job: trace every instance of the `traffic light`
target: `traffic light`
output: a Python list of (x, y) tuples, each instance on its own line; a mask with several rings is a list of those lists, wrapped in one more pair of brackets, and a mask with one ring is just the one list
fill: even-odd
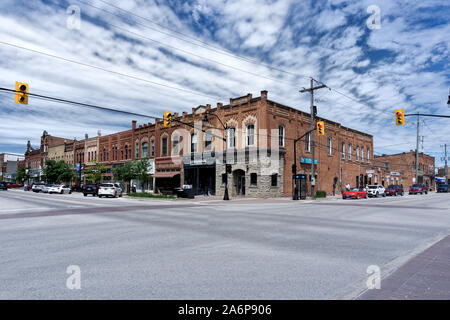
[(396, 126), (397, 125), (404, 125), (405, 123), (405, 116), (404, 109), (399, 109), (395, 111)]
[(164, 127), (171, 127), (172, 118), (171, 117), (171, 112), (167, 111), (164, 111), (164, 116), (163, 121)]
[(317, 124), (317, 131), (319, 136), (323, 135), (325, 134), (324, 121), (318, 121)]
[(28, 104), (28, 84), (19, 82), (16, 81), (15, 86), (15, 103), (24, 104)]

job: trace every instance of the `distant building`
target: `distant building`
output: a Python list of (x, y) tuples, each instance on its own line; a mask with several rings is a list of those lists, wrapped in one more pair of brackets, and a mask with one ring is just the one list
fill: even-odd
[(1, 153), (0, 156), (0, 180), (10, 182), (16, 182), (16, 178), (18, 167), (20, 162), (24, 160), (24, 155), (17, 154), (11, 153)]
[(411, 150), (408, 152), (399, 153), (390, 155), (374, 156), (374, 163), (377, 167), (382, 169), (384, 173), (382, 180), (379, 184), (387, 185), (394, 184), (403, 185), (404, 189), (409, 189), (414, 183), (421, 183), (426, 185), (430, 189), (435, 190), (435, 157), (423, 153), (419, 153), (418, 181), (415, 181), (416, 155), (415, 151)]

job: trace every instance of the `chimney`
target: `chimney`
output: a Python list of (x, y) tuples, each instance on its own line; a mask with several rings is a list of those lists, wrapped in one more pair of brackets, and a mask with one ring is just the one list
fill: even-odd
[(223, 107), (223, 103), (219, 102), (217, 104), (217, 109), (221, 109)]
[(173, 117), (174, 118), (178, 118), (179, 116), (180, 115), (176, 112), (174, 112)]
[(101, 130), (98, 130), (97, 132), (97, 136), (100, 137), (101, 135)]
[(182, 112), (182, 116), (185, 117), (187, 116), (187, 112)]
[(136, 125), (137, 121), (135, 120), (133, 120), (132, 123), (132, 129), (135, 130), (136, 129)]
[(85, 140), (88, 140), (88, 134), (86, 132), (85, 136)]
[(268, 92), (267, 90), (263, 90), (262, 92), (261, 90), (261, 99), (265, 101), (267, 100), (267, 96)]
[(211, 109), (211, 105), (210, 104), (206, 104), (206, 110), (210, 110)]

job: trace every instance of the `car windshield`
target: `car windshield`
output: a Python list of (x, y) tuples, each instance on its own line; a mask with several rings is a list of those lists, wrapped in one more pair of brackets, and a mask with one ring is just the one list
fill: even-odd
[(111, 184), (101, 184), (100, 187), (112, 187), (115, 185)]
[(349, 191), (359, 191), (359, 189), (357, 188), (353, 188)]
[(373, 185), (369, 186), (370, 189), (375, 189), (379, 186)]

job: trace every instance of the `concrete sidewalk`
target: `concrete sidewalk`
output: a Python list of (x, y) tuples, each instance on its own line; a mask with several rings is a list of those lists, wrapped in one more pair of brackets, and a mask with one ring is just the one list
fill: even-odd
[(410, 260), (391, 275), (381, 281), (381, 289), (374, 289), (367, 291), (358, 298), (360, 300), (446, 300), (450, 299), (450, 235), (443, 239), (416, 256)]

